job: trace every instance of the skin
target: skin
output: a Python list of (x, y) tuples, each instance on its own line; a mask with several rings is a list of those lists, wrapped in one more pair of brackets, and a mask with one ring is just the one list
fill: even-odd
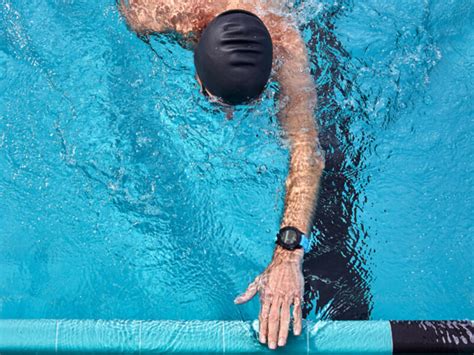
[[(200, 34), (209, 22), (221, 12), (232, 9), (243, 9), (257, 14), (265, 24), (271, 35), (274, 47), (274, 73), (281, 86), (279, 118), (290, 146), (290, 168), (286, 183), (285, 208), (280, 227), (292, 226), (297, 228), (308, 236), (311, 230), (311, 222), (317, 200), (320, 179), (324, 166), (324, 159), (319, 147), (317, 127), (313, 115), (317, 102), (316, 87), (310, 74), (307, 53), (304, 42), (289, 14), (285, 15), (276, 3), (253, 0), (179, 0), (130, 0), (128, 4), (120, 3), (120, 9), (130, 29), (141, 35), (176, 31), (192, 41), (198, 39)], [(288, 337), (291, 312), (293, 316), (293, 333), (300, 336), (302, 329), (302, 305), (304, 286), (302, 267), (303, 257), (303, 249), (288, 251), (277, 245), (270, 264), (248, 287), (246, 291), (235, 299), (236, 304), (245, 303), (259, 293), (261, 306), (259, 317), (259, 339), (261, 343), (267, 343), (270, 349), (285, 345)]]

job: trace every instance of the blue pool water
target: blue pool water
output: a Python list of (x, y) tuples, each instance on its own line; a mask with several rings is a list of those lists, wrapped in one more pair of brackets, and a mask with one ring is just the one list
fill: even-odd
[[(227, 120), (225, 113), (202, 97), (195, 82), (192, 54), (168, 36), (151, 37), (148, 44), (130, 32), (119, 15), (114, 1), (0, 1), (0, 318), (256, 319), (258, 301), (238, 308), (232, 300), (269, 262), (282, 211), (288, 155), (276, 117), (276, 82), (270, 85), (261, 104), (237, 109), (232, 120)], [(306, 0), (287, 5), (297, 18), (309, 49), (314, 77), (318, 85), (319, 107), (315, 116), (321, 127), (320, 135), (327, 161), (313, 233), (315, 243), (305, 262), (305, 313), (308, 318), (351, 319), (474, 319), (473, 248), (473, 134), (474, 6), (471, 1), (364, 1)]]

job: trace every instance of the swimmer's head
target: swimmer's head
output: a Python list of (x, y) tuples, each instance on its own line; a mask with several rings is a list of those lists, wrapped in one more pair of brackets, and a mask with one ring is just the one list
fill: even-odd
[(210, 94), (219, 98), (226, 104), (235, 105), (245, 103), (257, 98), (263, 91), (271, 73), (273, 52), (271, 37), (264, 23), (255, 15), (249, 12), (241, 10), (232, 10), (223, 13), (212, 20), (203, 32), (194, 54), (194, 59), (197, 75), (204, 90)]

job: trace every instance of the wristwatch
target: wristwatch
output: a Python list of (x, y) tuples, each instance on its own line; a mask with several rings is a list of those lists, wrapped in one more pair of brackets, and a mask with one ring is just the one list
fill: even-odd
[(299, 248), (303, 248), (305, 253), (308, 252), (310, 247), (309, 238), (304, 235), (301, 231), (296, 228), (291, 226), (288, 226), (281, 229), (277, 235), (276, 243), (285, 249), (290, 250), (294, 250)]

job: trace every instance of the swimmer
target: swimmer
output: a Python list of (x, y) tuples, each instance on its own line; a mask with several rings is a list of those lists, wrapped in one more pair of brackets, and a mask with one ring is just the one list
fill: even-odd
[(271, 1), (255, 0), (179, 0), (128, 0), (120, 0), (120, 10), (130, 29), (141, 35), (175, 32), (180, 34), (194, 44), (194, 61), (197, 79), (204, 94), (215, 102), (219, 102), (226, 107), (249, 103), (259, 98), (272, 74), (280, 84), (279, 119), (290, 146), (289, 174), (286, 180), (285, 206), (272, 259), (269, 265), (248, 287), (246, 291), (234, 300), (237, 305), (250, 301), (258, 292), (261, 305), (259, 317), (259, 342), (268, 344), (270, 349), (286, 345), (292, 313), (294, 336), (302, 333), (302, 303), (304, 291), (304, 281), (302, 267), (304, 253), (308, 250), (312, 219), (317, 200), (320, 179), (324, 166), (324, 159), (319, 147), (317, 125), (313, 116), (317, 101), (315, 84), (310, 74), (308, 57), (304, 42), (289, 13), (285, 13)]

